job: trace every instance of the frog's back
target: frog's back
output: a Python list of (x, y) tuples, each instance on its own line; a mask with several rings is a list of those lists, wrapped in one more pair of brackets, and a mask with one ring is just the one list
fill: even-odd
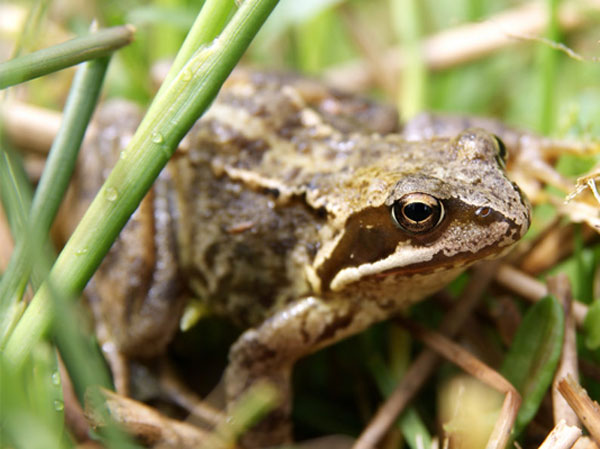
[(177, 194), (179, 255), (185, 276), (194, 294), (207, 301), (213, 309), (245, 325), (256, 324), (283, 305), (313, 292), (306, 276), (306, 267), (310, 265), (321, 246), (320, 232), (327, 220), (326, 208), (306, 201), (306, 192), (319, 177), (331, 175), (332, 170), (321, 152), (344, 153), (345, 149), (326, 142), (333, 135), (348, 135), (359, 130), (367, 134), (397, 130), (397, 116), (392, 108), (377, 106), (368, 101), (326, 89), (321, 84), (291, 75), (238, 71), (228, 82), (211, 108), (186, 137), (168, 169)]

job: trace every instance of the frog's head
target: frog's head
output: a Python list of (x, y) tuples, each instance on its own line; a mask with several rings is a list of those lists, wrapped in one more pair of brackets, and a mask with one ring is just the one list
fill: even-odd
[[(530, 222), (528, 203), (518, 187), (506, 178), (504, 171), (505, 147), (499, 139), (479, 129), (469, 129), (453, 139), (438, 139), (426, 142), (402, 143), (402, 151), (380, 163), (371, 164), (368, 169), (370, 174), (369, 182), (379, 184), (377, 189), (365, 188), (365, 180), (354, 179), (355, 188), (369, 193), (360, 195), (356, 190), (347, 198), (362, 198), (347, 210), (331, 242), (326, 242), (315, 259), (313, 276), (323, 291), (338, 291), (383, 276), (400, 279), (418, 275), (421, 280), (431, 273), (451, 271), (456, 273), (478, 260), (497, 257), (503, 254), (526, 233)], [(345, 211), (339, 206), (335, 212), (339, 217)]]

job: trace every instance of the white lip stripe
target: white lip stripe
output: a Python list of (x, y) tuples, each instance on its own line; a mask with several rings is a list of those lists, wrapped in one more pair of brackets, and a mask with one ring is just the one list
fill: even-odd
[(357, 267), (350, 267), (340, 270), (332, 280), (330, 286), (331, 290), (336, 291), (341, 290), (344, 286), (356, 281), (364, 277), (386, 271), (432, 260), (439, 250), (431, 248), (416, 249), (413, 247), (408, 247), (403, 250), (398, 250), (390, 256), (382, 260), (367, 264), (363, 264)]

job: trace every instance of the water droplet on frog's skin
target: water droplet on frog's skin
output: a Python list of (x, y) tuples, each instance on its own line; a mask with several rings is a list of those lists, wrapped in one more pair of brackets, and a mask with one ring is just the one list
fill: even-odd
[(51, 377), (52, 381), (52, 384), (55, 386), (60, 386), (61, 384), (61, 380), (60, 375), (58, 371), (57, 371), (53, 373)]
[(54, 409), (58, 412), (60, 412), (64, 410), (64, 402), (60, 400), (55, 400), (54, 403)]
[(107, 187), (105, 190), (104, 194), (106, 199), (111, 202), (113, 202), (118, 198), (118, 194), (117, 190), (113, 187)]
[(127, 157), (127, 152), (124, 150), (123, 149), (120, 153), (120, 159), (125, 160)]
[(163, 143), (164, 139), (163, 137), (160, 133), (154, 132), (151, 137), (152, 141), (153, 142), (158, 144)]
[(85, 247), (80, 249), (79, 249), (75, 251), (75, 255), (77, 256), (81, 256), (87, 254), (89, 250), (87, 247)]

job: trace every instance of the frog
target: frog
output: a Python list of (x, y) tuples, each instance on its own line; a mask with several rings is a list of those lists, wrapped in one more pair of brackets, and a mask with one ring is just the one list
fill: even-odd
[[(530, 227), (530, 207), (519, 187), (506, 176), (506, 149), (500, 135), (461, 123), (438, 136), (419, 131), (418, 125), (401, 127), (394, 108), (323, 85), (318, 81), (291, 74), (238, 70), (230, 77), (205, 115), (192, 127), (146, 197), (134, 213), (86, 289), (103, 348), (110, 360), (150, 359), (163, 353), (176, 332), (189, 297), (199, 298), (214, 314), (226, 316), (244, 330), (231, 348), (224, 376), (228, 407), (259, 382), (268, 382), (277, 390), (280, 404), (242, 438), (243, 448), (265, 447), (290, 441), (292, 395), (290, 384), (294, 364), (300, 359), (393, 316), (441, 289), (477, 261), (504, 256)], [(89, 203), (126, 146), (140, 118), (135, 106), (120, 104), (107, 105), (95, 117), (95, 133), (87, 141), (78, 171), (74, 216)], [(127, 378), (125, 362), (114, 378)], [(116, 387), (127, 390), (126, 381)]]

